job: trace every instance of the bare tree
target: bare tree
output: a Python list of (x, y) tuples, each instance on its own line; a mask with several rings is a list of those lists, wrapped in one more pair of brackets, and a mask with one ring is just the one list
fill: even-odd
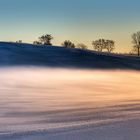
[(96, 40), (92, 42), (92, 44), (95, 50), (101, 52), (105, 49), (110, 53), (115, 49), (115, 42), (112, 40), (98, 39), (100, 40)]
[(134, 44), (133, 46), (133, 50), (135, 53), (136, 51), (139, 57), (140, 55), (140, 31), (138, 32), (133, 34), (132, 37), (132, 43)]
[(105, 47), (110, 54), (112, 51), (114, 51), (115, 47), (115, 42), (112, 40), (106, 40), (106, 46)]
[(92, 44), (95, 50), (100, 52), (104, 51), (103, 50), (106, 46), (106, 44), (105, 39), (98, 39), (100, 40), (96, 40), (92, 42)]
[(85, 50), (88, 48), (85, 44), (81, 43), (82, 44), (79, 44), (75, 47)]
[(51, 35), (47, 34), (45, 35), (44, 35), (40, 37), (39, 36), (39, 40), (42, 44), (47, 45), (52, 45), (51, 41), (53, 38)]
[(69, 48), (75, 48), (75, 44), (68, 40), (65, 40), (62, 44), (62, 46)]

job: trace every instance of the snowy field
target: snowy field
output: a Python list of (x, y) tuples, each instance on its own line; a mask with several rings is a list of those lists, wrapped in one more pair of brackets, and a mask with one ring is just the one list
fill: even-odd
[(140, 138), (140, 72), (134, 71), (105, 70), (105, 71), (95, 70), (55, 69), (31, 67), (26, 68), (22, 67), (9, 67), (5, 68), (0, 68), (0, 140), (139, 140)]

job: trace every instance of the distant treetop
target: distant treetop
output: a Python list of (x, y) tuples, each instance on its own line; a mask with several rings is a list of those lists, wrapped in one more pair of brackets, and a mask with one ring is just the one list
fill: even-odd
[(67, 48), (75, 48), (75, 44), (73, 43), (69, 40), (65, 40), (62, 44), (62, 46), (66, 47)]
[(38, 45), (42, 45), (40, 44), (44, 45), (48, 45), (49, 46), (53, 44), (51, 42), (53, 38), (50, 34), (45, 34), (47, 35), (41, 35), (43, 36), (39, 37), (39, 41), (34, 41), (33, 44)]
[(45, 34), (47, 35), (41, 35), (43, 36), (39, 37), (40, 42), (45, 45), (52, 45), (51, 40), (54, 38), (49, 34)]
[(100, 40), (96, 40), (92, 42), (92, 44), (94, 48), (94, 50), (102, 52), (105, 48), (109, 53), (110, 53), (114, 51), (115, 47), (115, 42), (112, 40), (98, 39)]
[(84, 50), (88, 49), (88, 48), (85, 44), (81, 43), (76, 46), (76, 47)]

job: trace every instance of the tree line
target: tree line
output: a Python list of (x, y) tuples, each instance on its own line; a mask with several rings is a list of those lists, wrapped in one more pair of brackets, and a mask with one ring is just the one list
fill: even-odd
[[(53, 39), (52, 35), (48, 34), (44, 35), (42, 35), (42, 36), (38, 38), (38, 41), (34, 41), (33, 44), (37, 45), (41, 45), (52, 46), (52, 43), (51, 42)], [(88, 49), (88, 47), (84, 44), (83, 43), (76, 45), (72, 42), (70, 40), (66, 40), (61, 44), (63, 47), (70, 48), (75, 48)]]
[[(94, 50), (102, 52), (104, 50), (106, 50), (111, 53), (112, 52), (114, 51), (115, 47), (115, 42), (112, 40), (98, 39), (100, 40), (96, 40), (92, 42), (92, 43)], [(52, 35), (48, 34), (44, 35), (42, 35), (42, 36), (38, 38), (38, 41), (34, 41), (33, 44), (37, 45), (41, 45), (52, 46), (52, 43), (51, 42), (53, 38)], [(70, 48), (79, 48), (85, 50), (89, 48), (84, 44), (82, 43), (76, 45), (72, 42), (70, 40), (66, 40), (61, 44), (63, 47)]]
[[(107, 39), (100, 39), (92, 41), (92, 45), (94, 50), (100, 52), (106, 51), (110, 53), (111, 53), (115, 50), (116, 46), (115, 45), (115, 41)], [(53, 36), (49, 34), (45, 34), (47, 35), (42, 35), (42, 36), (38, 38), (38, 40), (33, 42), (33, 44), (37, 45), (41, 45), (52, 46), (52, 44)], [(132, 53), (137, 53), (138, 56), (140, 56), (140, 31), (138, 32), (133, 34), (132, 36), (132, 40), (133, 46)], [(85, 50), (89, 48), (85, 45), (86, 44), (81, 43), (77, 45), (76, 45), (72, 42), (70, 40), (66, 40), (61, 44), (63, 47), (70, 48), (79, 48)], [(22, 42), (20, 39), (19, 43)]]

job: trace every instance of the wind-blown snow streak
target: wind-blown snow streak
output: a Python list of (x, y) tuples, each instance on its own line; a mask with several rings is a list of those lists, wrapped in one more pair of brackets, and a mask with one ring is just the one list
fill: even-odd
[[(140, 73), (136, 71), (100, 71), (68, 69), (51, 69), (31, 67), (29, 68), (18, 68), (1, 68), (0, 71), (0, 139), (6, 140), (10, 139), (15, 140), (24, 139), (28, 140), (47, 139), (68, 139), (72, 140), (76, 139), (85, 140), (83, 139), (92, 140), (93, 136), (98, 140), (103, 138), (115, 140), (121, 140), (126, 137), (135, 139), (136, 140), (139, 138), (140, 122), (139, 117), (140, 119)], [(129, 137), (130, 133), (134, 134), (136, 135)], [(100, 132), (105, 136), (101, 138)], [(125, 131), (131, 131), (127, 135)], [(106, 134), (110, 131), (110, 135)], [(121, 130), (125, 133), (123, 135)], [(136, 128), (133, 129), (134, 125)]]

